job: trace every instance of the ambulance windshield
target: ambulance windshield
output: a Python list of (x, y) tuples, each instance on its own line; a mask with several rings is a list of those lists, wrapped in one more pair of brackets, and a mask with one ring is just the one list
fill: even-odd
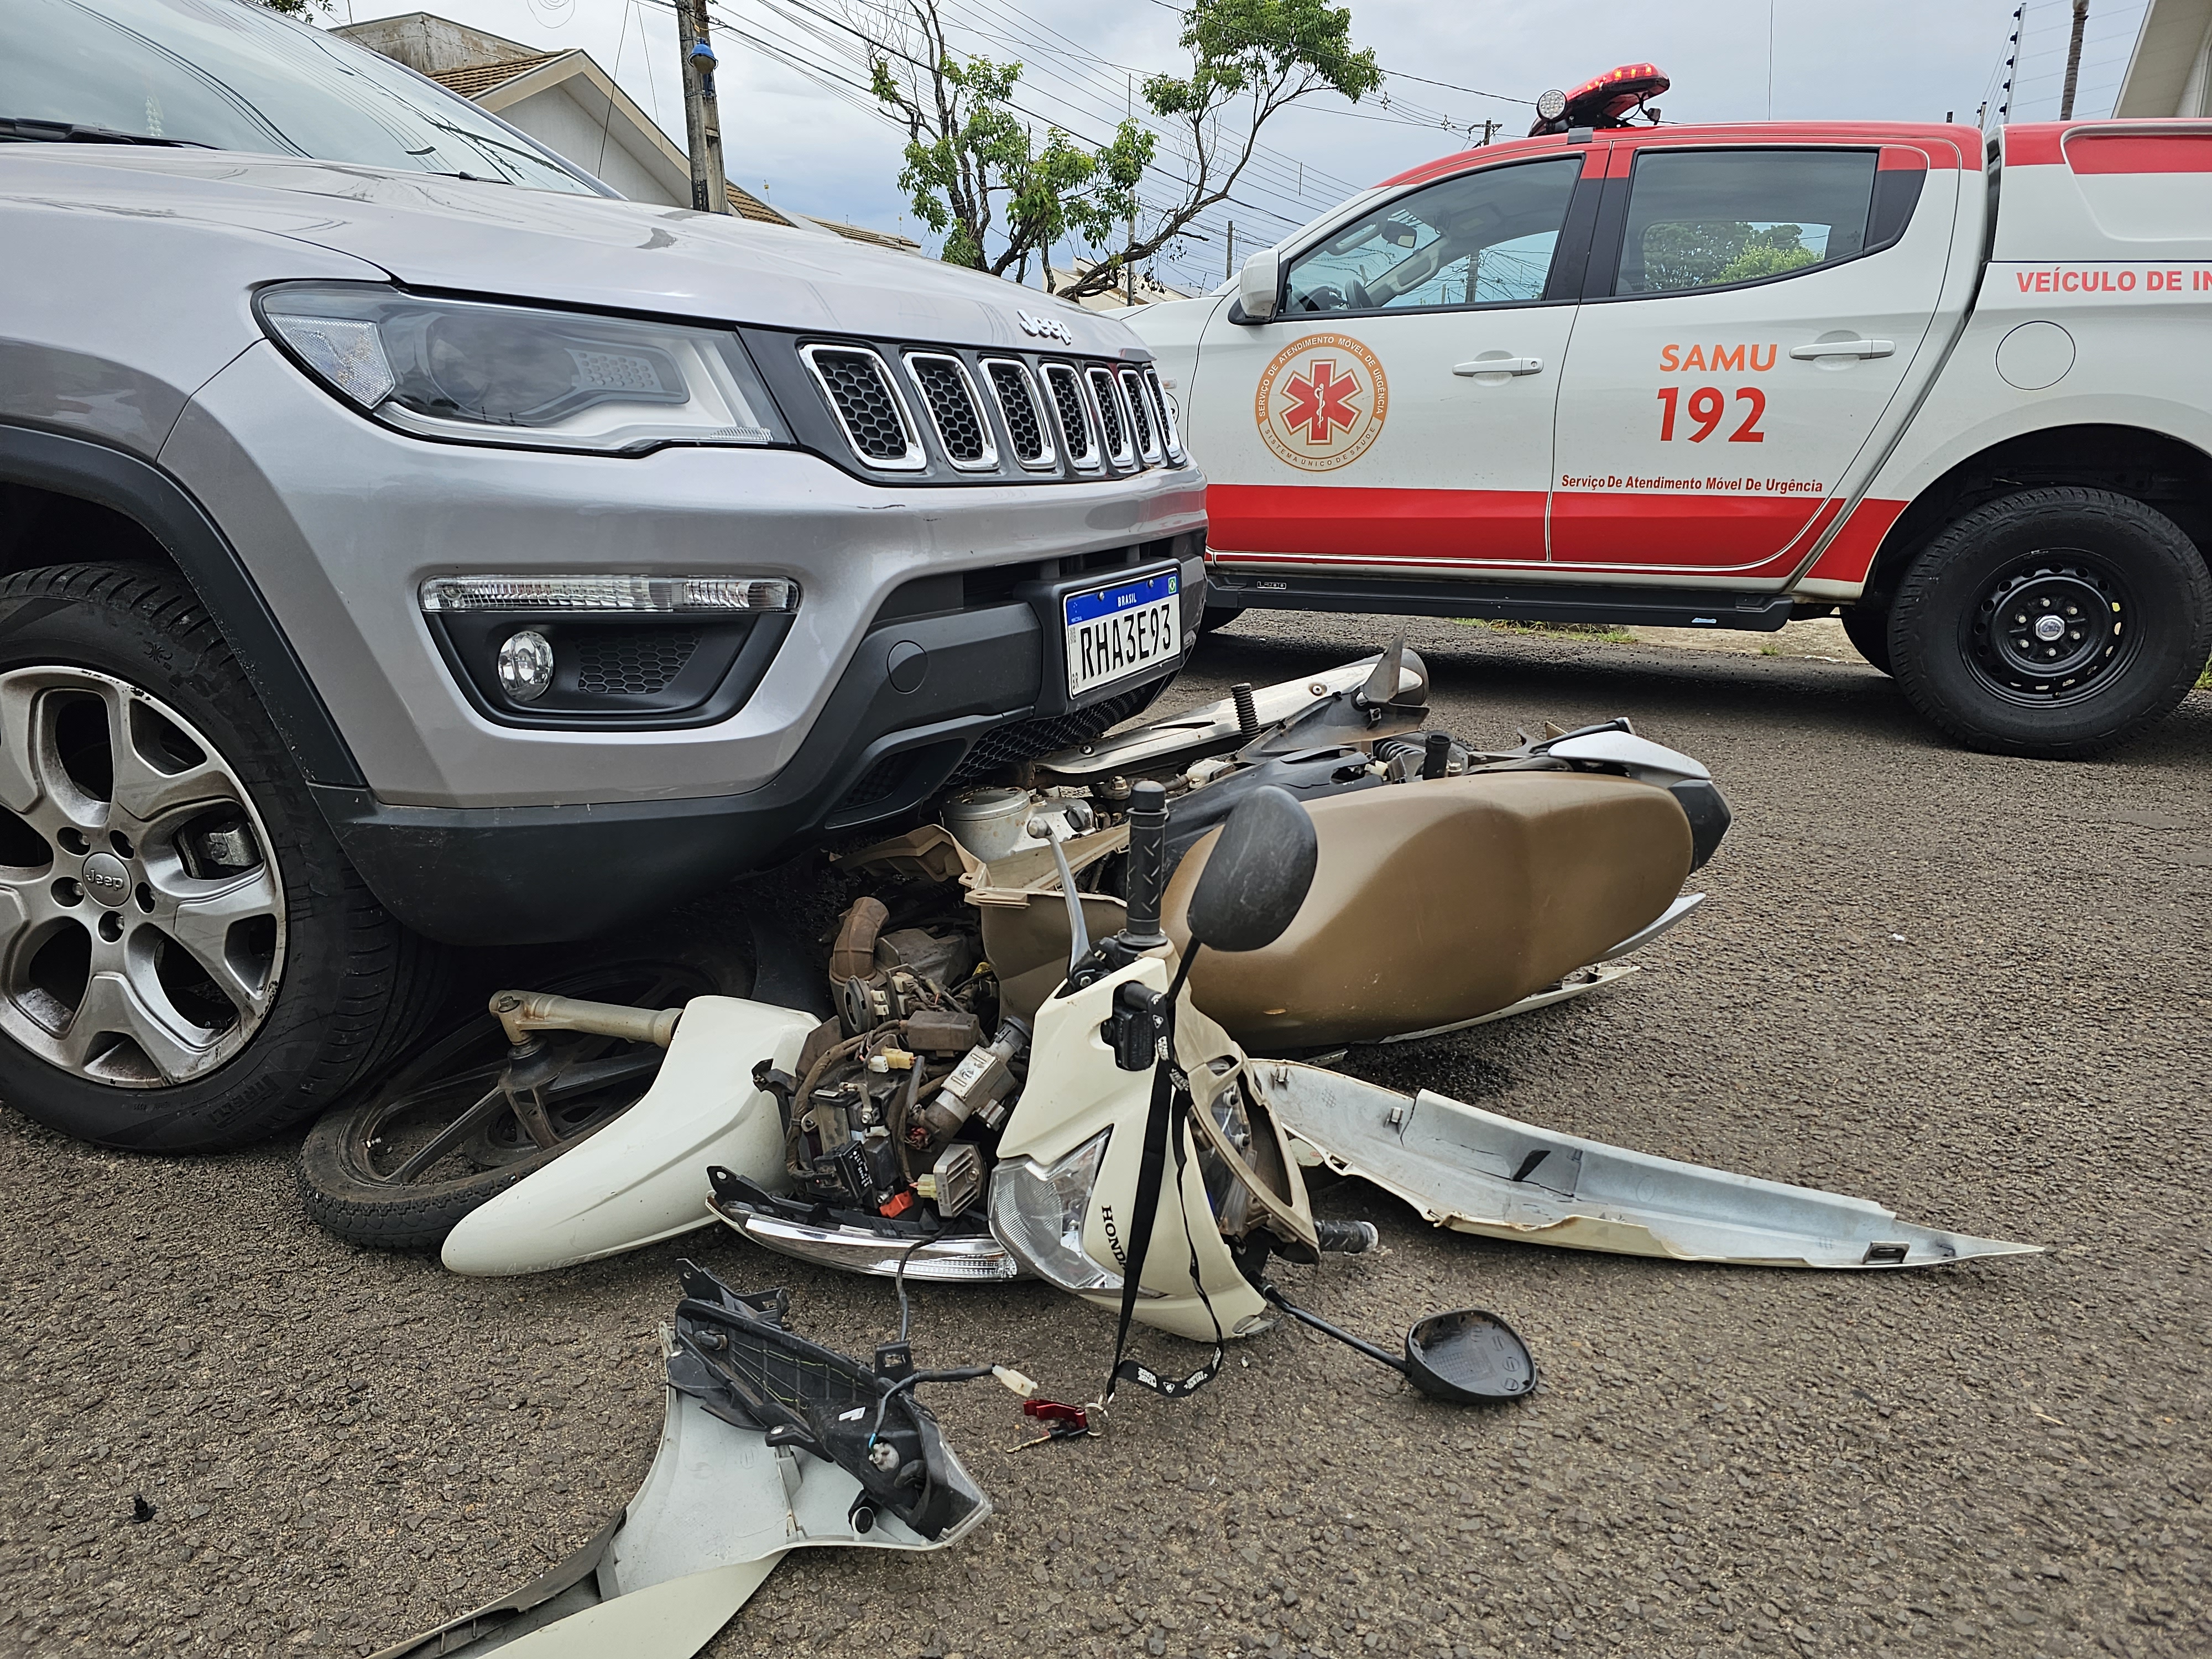
[(1289, 270), (1289, 313), (1416, 309), (1531, 302), (1543, 296), (1553, 252), (1583, 162), (1576, 156), (1495, 167), (1445, 180), (1385, 204), (1293, 261)]

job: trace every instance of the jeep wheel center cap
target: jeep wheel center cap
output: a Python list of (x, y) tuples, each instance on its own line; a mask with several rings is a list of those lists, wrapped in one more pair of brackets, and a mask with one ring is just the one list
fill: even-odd
[(108, 908), (121, 907), (128, 898), (131, 886), (128, 867), (113, 854), (100, 852), (85, 860), (81, 874), (82, 883), (87, 893)]

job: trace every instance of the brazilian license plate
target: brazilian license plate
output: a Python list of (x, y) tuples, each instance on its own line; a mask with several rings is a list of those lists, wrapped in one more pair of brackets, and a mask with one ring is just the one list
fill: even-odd
[(1180, 653), (1179, 573), (1170, 570), (1065, 596), (1062, 602), (1069, 695), (1073, 696), (1164, 665)]

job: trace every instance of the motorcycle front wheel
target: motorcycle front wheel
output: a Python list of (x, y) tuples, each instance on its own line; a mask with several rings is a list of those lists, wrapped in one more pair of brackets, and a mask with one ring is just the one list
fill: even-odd
[[(477, 1012), (444, 1031), (362, 1097), (330, 1110), (309, 1129), (295, 1164), (295, 1176), (308, 1215), (325, 1231), (349, 1243), (389, 1250), (435, 1249), (461, 1219), (500, 1192), (568, 1152), (629, 1109), (650, 1088), (665, 1054), (653, 1045), (574, 1033), (544, 1033), (555, 1073), (539, 1093), (545, 1109), (534, 1131), (506, 1089), (508, 1047), (498, 1022), (487, 1012)], [(672, 1008), (701, 994), (745, 995), (752, 986), (752, 965), (742, 951), (720, 939), (663, 936), (579, 948), (605, 953), (597, 963), (524, 988), (636, 1007)]]

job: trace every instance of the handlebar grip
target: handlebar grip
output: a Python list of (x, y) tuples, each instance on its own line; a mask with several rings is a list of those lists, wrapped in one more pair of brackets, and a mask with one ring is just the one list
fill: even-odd
[(1151, 949), (1166, 942), (1159, 923), (1165, 880), (1167, 810), (1165, 788), (1157, 781), (1143, 781), (1133, 785), (1129, 811), (1129, 859), (1126, 942), (1137, 950)]

